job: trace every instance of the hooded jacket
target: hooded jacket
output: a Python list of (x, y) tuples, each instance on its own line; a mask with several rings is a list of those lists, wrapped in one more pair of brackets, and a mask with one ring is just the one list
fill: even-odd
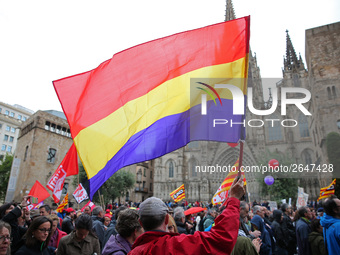
[(251, 221), (252, 227), (253, 230), (259, 230), (261, 233), (260, 239), (262, 240), (262, 244), (260, 250), (260, 255), (270, 255), (272, 254), (271, 239), (268, 231), (266, 230), (263, 219), (258, 215), (255, 215), (252, 219)]
[(340, 237), (340, 219), (335, 218), (324, 213), (323, 217), (321, 217), (320, 223), (323, 228), (323, 234), (326, 245), (327, 251), (328, 249), (328, 254), (331, 255), (339, 254), (340, 248), (340, 241), (339, 243)]
[(311, 232), (309, 235), (309, 239), (308, 239), (311, 246), (312, 255), (327, 255), (326, 249), (325, 248), (324, 239), (322, 234), (317, 232)]
[(274, 210), (273, 212), (273, 216), (274, 220), (271, 226), (273, 230), (274, 236), (276, 240), (276, 245), (281, 248), (286, 249), (287, 249), (288, 245), (288, 241), (286, 235), (287, 233), (284, 232), (283, 227), (283, 221), (281, 221), (281, 216), (282, 218), (283, 212), (280, 210)]
[(238, 234), (239, 224), (240, 201), (235, 198), (229, 198), (227, 204), (226, 208), (222, 213), (222, 214), (215, 219), (215, 226), (208, 232), (196, 231), (193, 235), (189, 235), (156, 231), (148, 231), (139, 236), (134, 243), (130, 252), (129, 255), (149, 255), (154, 254), (158, 255), (177, 254), (195, 255), (198, 254), (230, 254), (236, 242)]

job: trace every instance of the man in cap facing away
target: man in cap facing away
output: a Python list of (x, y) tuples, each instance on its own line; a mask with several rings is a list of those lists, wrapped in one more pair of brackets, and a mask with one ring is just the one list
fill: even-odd
[(158, 254), (156, 255), (171, 254), (230, 254), (236, 242), (238, 234), (239, 224), (240, 203), (239, 199), (243, 196), (244, 192), (242, 179), (235, 179), (229, 192), (230, 196), (225, 209), (220, 216), (215, 219), (215, 225), (210, 232), (203, 232), (197, 231), (192, 235), (173, 233), (166, 232), (169, 219), (167, 206), (158, 198), (152, 197), (145, 200), (140, 206), (139, 214), (140, 216), (139, 222), (146, 232), (138, 237), (135, 241), (129, 255)]

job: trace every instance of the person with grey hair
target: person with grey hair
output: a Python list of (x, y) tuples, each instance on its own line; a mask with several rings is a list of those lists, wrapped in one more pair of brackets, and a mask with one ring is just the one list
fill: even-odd
[(216, 208), (210, 208), (208, 211), (206, 218), (203, 225), (205, 229), (211, 226), (214, 222), (214, 221), (218, 214)]
[(174, 209), (174, 219), (179, 233), (182, 234), (182, 233), (187, 234), (186, 226), (185, 221), (185, 216), (183, 207), (178, 207)]
[(105, 213), (104, 212), (103, 208), (101, 206), (97, 206), (93, 208), (91, 217), (93, 222), (93, 226), (92, 229), (96, 234), (98, 237), (100, 244), (100, 246), (101, 250), (102, 250), (105, 244), (105, 235), (104, 218)]
[(239, 226), (239, 207), (240, 203), (239, 199), (244, 195), (244, 188), (242, 179), (235, 179), (229, 192), (229, 197), (226, 203), (226, 207), (222, 213), (215, 220), (215, 226), (208, 232), (197, 231), (192, 235), (188, 235), (176, 233), (171, 233), (167, 232), (167, 226), (169, 222), (168, 208), (162, 200), (155, 197), (151, 197), (142, 202), (139, 208), (139, 222), (146, 232), (136, 239), (129, 254), (129, 255), (176, 254), (196, 255), (197, 254), (230, 254), (236, 242)]
[(253, 207), (253, 214), (255, 215), (259, 215), (263, 220), (264, 216), (264, 211), (262, 210), (262, 206), (256, 205)]

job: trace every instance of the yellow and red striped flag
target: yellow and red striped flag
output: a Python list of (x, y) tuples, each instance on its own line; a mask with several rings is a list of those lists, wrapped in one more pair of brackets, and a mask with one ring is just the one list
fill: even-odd
[(335, 189), (336, 179), (334, 179), (330, 185), (326, 187), (320, 189), (320, 194), (318, 199), (316, 200), (319, 201), (321, 199), (329, 197), (335, 193)]
[(175, 202), (179, 202), (181, 200), (185, 198), (185, 189), (184, 184), (182, 185), (178, 188), (170, 193), (170, 195), (174, 200)]
[[(239, 160), (238, 158), (236, 162), (233, 166), (227, 176), (224, 180), (219, 188), (212, 198), (212, 202), (214, 205), (222, 203), (227, 197), (228, 196), (228, 192), (235, 178), (236, 178), (238, 174), (239, 164)], [(244, 185), (246, 185), (246, 180), (244, 172), (242, 172), (241, 175), (242, 178), (243, 176)]]
[(63, 210), (68, 203), (68, 192), (56, 210), (57, 212), (62, 213)]

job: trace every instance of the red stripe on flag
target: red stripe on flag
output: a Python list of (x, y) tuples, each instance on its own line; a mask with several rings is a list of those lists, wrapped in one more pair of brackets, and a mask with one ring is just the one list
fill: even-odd
[[(144, 95), (166, 81), (200, 68), (232, 62), (247, 56), (249, 52), (249, 17), (243, 18), (221, 23), (190, 31), (183, 32), (136, 46), (115, 54), (111, 59), (104, 62), (95, 69), (84, 73), (64, 78), (53, 82), (55, 89), (71, 128), (72, 135), (74, 139), (81, 130), (106, 117), (130, 101)], [(244, 27), (248, 31), (240, 34), (240, 27)], [(238, 49), (233, 51), (229, 49)]]

